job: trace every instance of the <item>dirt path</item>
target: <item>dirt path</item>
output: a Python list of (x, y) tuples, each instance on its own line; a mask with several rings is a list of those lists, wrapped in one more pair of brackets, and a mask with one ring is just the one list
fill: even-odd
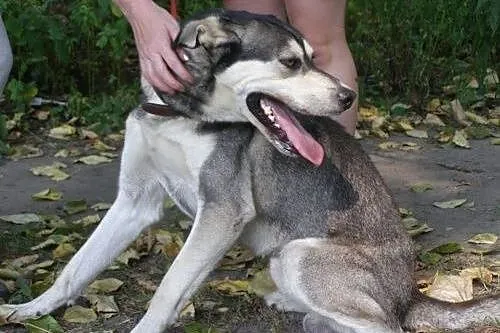
[[(493, 146), (486, 140), (471, 142), (472, 148), (468, 150), (450, 147), (443, 148), (421, 140), (395, 136), (390, 139), (394, 141), (413, 141), (423, 146), (422, 150), (407, 152), (398, 150), (384, 151), (377, 148), (378, 141), (374, 139), (363, 139), (362, 144), (369, 153), (392, 191), (399, 206), (413, 210), (416, 218), (425, 222), (435, 230), (416, 239), (419, 245), (426, 248), (450, 241), (463, 242), (475, 234), (489, 232), (500, 234), (500, 146)], [(69, 166), (65, 171), (71, 175), (69, 179), (56, 183), (48, 178), (33, 176), (29, 169), (35, 166), (51, 164), (54, 160), (53, 154), (62, 143), (45, 144), (45, 156), (17, 161), (0, 160), (0, 215), (27, 213), (62, 214), (62, 207), (65, 200), (86, 199), (89, 205), (99, 202), (112, 202), (115, 196), (119, 162), (115, 159), (112, 163), (93, 166), (72, 163), (72, 158), (58, 159)], [(282, 315), (267, 309), (258, 301), (234, 302), (242, 319), (234, 314), (219, 314), (218, 323), (225, 318), (234, 323), (231, 330), (239, 333), (284, 332), (288, 333), (301, 332), (300, 326), (301, 316), (296, 314)], [(82, 329), (75, 325), (68, 325), (64, 328), (71, 332), (96, 332), (103, 329), (126, 332), (141, 315), (142, 306), (146, 304), (147, 297), (142, 297), (140, 305), (120, 304), (121, 313), (113, 318)], [(149, 275), (153, 281), (159, 281), (167, 264), (163, 260), (150, 256), (124, 272), (131, 282), (137, 274)], [(63, 193), (63, 200), (52, 202), (32, 200), (31, 195), (49, 187), (56, 188)], [(433, 202), (465, 198), (474, 205), (452, 209), (442, 209), (431, 206)], [(434, 189), (421, 193), (410, 191), (410, 185), (419, 182), (431, 183)], [(127, 302), (127, 294), (133, 293), (134, 285), (123, 288), (116, 301)], [(26, 332), (23, 328), (0, 328), (0, 332)], [(12, 226), (0, 221), (0, 234)], [(0, 253), (0, 262), (15, 253)], [(211, 311), (202, 311), (204, 319), (211, 315)], [(180, 327), (172, 332), (184, 332)], [(235, 275), (234, 271), (220, 274)]]

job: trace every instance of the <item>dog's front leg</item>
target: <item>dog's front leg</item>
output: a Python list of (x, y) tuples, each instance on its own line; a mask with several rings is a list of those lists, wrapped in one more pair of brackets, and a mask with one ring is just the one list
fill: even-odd
[(113, 261), (139, 234), (144, 228), (158, 220), (162, 214), (163, 202), (165, 192), (160, 185), (145, 182), (138, 186), (122, 186), (114, 203), (104, 218), (88, 240), (75, 255), (61, 273), (52, 287), (33, 301), (18, 305), (0, 305), (0, 318), (5, 318), (9, 321), (21, 321), (28, 318), (48, 313), (65, 304), (70, 302), (103, 270), (110, 265)]
[(244, 226), (253, 216), (242, 211), (239, 205), (234, 204), (230, 203), (204, 205), (199, 209), (191, 232), (185, 244), (162, 281), (153, 298), (146, 314), (134, 329), (132, 333), (161, 333), (174, 322), (178, 314), (188, 300), (207, 276), (214, 268), (217, 263), (238, 238)]

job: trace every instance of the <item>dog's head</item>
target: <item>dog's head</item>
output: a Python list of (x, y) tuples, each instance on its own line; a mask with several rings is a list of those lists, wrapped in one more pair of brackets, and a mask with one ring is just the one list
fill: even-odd
[[(201, 111), (200, 117), (207, 121), (249, 121), (282, 153), (292, 156), (299, 155), (317, 165), (321, 164), (324, 154), (323, 148), (300, 124), (294, 116), (294, 113), (316, 116), (331, 116), (347, 110), (352, 104), (355, 98), (355, 93), (344, 85), (340, 81), (315, 67), (312, 60), (313, 50), (300, 33), (288, 25), (271, 16), (256, 15), (245, 12), (236, 12), (217, 10), (194, 17), (183, 24), (180, 33), (175, 42), (175, 47), (182, 48), (187, 57), (186, 66), (192, 73), (198, 83), (186, 90), (187, 94), (199, 101), (198, 107)], [(178, 97), (161, 95), (163, 100)]]

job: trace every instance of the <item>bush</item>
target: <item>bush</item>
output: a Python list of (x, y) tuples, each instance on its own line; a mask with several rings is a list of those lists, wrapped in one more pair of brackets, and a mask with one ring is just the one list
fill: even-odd
[(364, 87), (368, 94), (378, 94), (385, 97), (399, 95), (412, 99), (414, 103), (420, 103), (430, 94), (439, 94), (444, 83), (449, 83), (452, 77), (466, 73), (475, 75), (479, 78), (483, 78), (487, 67), (498, 69), (500, 57), (498, 53), (500, 2), (496, 0), (421, 0), (417, 1), (407, 0), (353, 0), (349, 2), (348, 18), (349, 40)]

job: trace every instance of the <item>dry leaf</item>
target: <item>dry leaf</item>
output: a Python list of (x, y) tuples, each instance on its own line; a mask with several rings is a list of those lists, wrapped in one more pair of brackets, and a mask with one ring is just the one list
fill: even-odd
[(90, 294), (91, 295), (86, 295), (86, 297), (98, 313), (118, 313), (119, 309), (115, 301), (113, 296), (100, 295)]
[(15, 161), (23, 159), (32, 158), (43, 156), (43, 151), (39, 148), (32, 145), (26, 144), (25, 145), (21, 145), (15, 146), (12, 148), (8, 158)]
[(248, 287), (248, 291), (260, 297), (263, 297), (277, 290), (277, 288), (272, 278), (268, 269), (256, 272), (253, 276)]
[(468, 199), (457, 199), (453, 200), (440, 202), (434, 202), (433, 205), (434, 206), (439, 208), (446, 209), (456, 208), (464, 204), (467, 200)]
[(433, 185), (428, 183), (418, 182), (420, 183), (416, 183), (410, 186), (410, 188), (413, 192), (420, 193), (428, 191), (433, 189)]
[(69, 215), (76, 214), (84, 211), (88, 209), (87, 205), (85, 201), (86, 200), (75, 200), (67, 202), (63, 207), (63, 210)]
[(500, 145), (500, 138), (494, 138), (490, 140), (490, 143), (493, 145)]
[(80, 219), (73, 222), (75, 224), (81, 224), (85, 227), (90, 226), (88, 225), (96, 224), (100, 222), (101, 218), (98, 214), (96, 214), (92, 215), (86, 216)]
[(56, 201), (61, 199), (62, 197), (62, 193), (50, 188), (49, 188), (32, 195), (32, 198), (36, 200), (43, 200)]
[(441, 300), (456, 303), (473, 299), (473, 291), (472, 278), (467, 275), (463, 276), (449, 275), (437, 275), (432, 284), (427, 292), (428, 296)]
[(64, 164), (59, 162), (55, 162), (51, 165), (48, 165), (36, 167), (30, 169), (34, 175), (39, 176), (45, 176), (49, 177), (53, 180), (57, 181), (61, 181), (66, 179), (70, 177), (71, 176), (64, 172), (60, 169), (68, 167)]
[(492, 233), (480, 233), (482, 234), (477, 234), (467, 241), (470, 243), (475, 244), (494, 244), (498, 241), (498, 236)]
[(192, 302), (188, 302), (188, 304), (186, 304), (179, 314), (179, 319), (183, 320), (190, 319), (194, 319), (195, 315), (195, 308), (193, 303)]
[(0, 216), (0, 220), (16, 224), (25, 224), (41, 222), (43, 221), (41, 217), (39, 215), (31, 213), (28, 213), (24, 214), (16, 214), (10, 215)]
[(76, 134), (76, 132), (77, 132), (75, 127), (70, 125), (65, 124), (63, 125), (58, 127), (52, 128), (49, 132), (49, 136), (53, 138), (66, 140), (70, 137)]
[(464, 148), (470, 148), (470, 145), (467, 139), (467, 135), (465, 131), (463, 130), (457, 130), (454, 135), (452, 141), (455, 145)]
[(434, 229), (430, 227), (425, 223), (421, 223), (416, 219), (412, 217), (407, 217), (403, 219), (402, 218), (402, 222), (405, 227), (405, 228), (410, 236), (415, 237), (424, 233), (427, 233), (433, 231)]
[(75, 163), (83, 163), (87, 165), (97, 165), (105, 163), (108, 163), (112, 161), (113, 160), (107, 157), (96, 155), (90, 155), (88, 156), (82, 157), (76, 160), (75, 159)]
[(431, 113), (427, 113), (426, 117), (423, 121), (424, 124), (427, 125), (435, 127), (441, 127), (445, 126), (445, 123), (436, 115)]
[(93, 131), (85, 129), (81, 129), (80, 136), (81, 139), (88, 139), (93, 140), (98, 138), (99, 136)]
[(466, 120), (466, 115), (460, 102), (458, 99), (456, 99), (450, 102), (452, 113), (453, 118), (461, 125), (465, 126), (469, 126), (470, 122)]
[(227, 279), (225, 280), (215, 280), (208, 282), (209, 286), (217, 290), (228, 294), (232, 296), (237, 296), (242, 295), (248, 293), (249, 281), (245, 280), (233, 280)]
[(86, 324), (95, 321), (97, 317), (96, 313), (92, 309), (83, 307), (78, 305), (76, 305), (69, 308), (67, 308), (64, 314), (63, 319), (68, 322), (73, 323)]
[(66, 258), (70, 256), (77, 251), (76, 250), (70, 243), (63, 243), (59, 245), (52, 251), (53, 258), (57, 259), (61, 259)]
[(484, 267), (471, 267), (461, 270), (459, 274), (461, 276), (468, 276), (473, 280), (479, 280), (487, 284), (491, 284), (493, 280), (493, 275), (499, 275), (491, 271)]
[(116, 150), (116, 148), (105, 144), (105, 143), (100, 140), (95, 140), (92, 144), (92, 148), (93, 148), (99, 151), (107, 151), (111, 150), (112, 151)]
[(410, 130), (405, 132), (407, 136), (413, 137), (416, 138), (428, 138), (428, 134), (427, 131), (423, 130), (419, 130), (413, 129), (415, 130)]
[(140, 256), (136, 249), (130, 248), (129, 248), (117, 257), (116, 261), (123, 264), (128, 266), (130, 260), (132, 259), (139, 260), (140, 258)]
[(488, 124), (488, 120), (487, 119), (472, 112), (468, 111), (466, 111), (465, 114), (467, 118), (468, 119), (473, 122), (479, 124), (483, 125), (487, 125)]
[(117, 290), (123, 285), (123, 281), (120, 280), (115, 278), (106, 278), (108, 279), (103, 279), (94, 281), (93, 283), (89, 285), (88, 289), (88, 293), (108, 293), (113, 292)]

